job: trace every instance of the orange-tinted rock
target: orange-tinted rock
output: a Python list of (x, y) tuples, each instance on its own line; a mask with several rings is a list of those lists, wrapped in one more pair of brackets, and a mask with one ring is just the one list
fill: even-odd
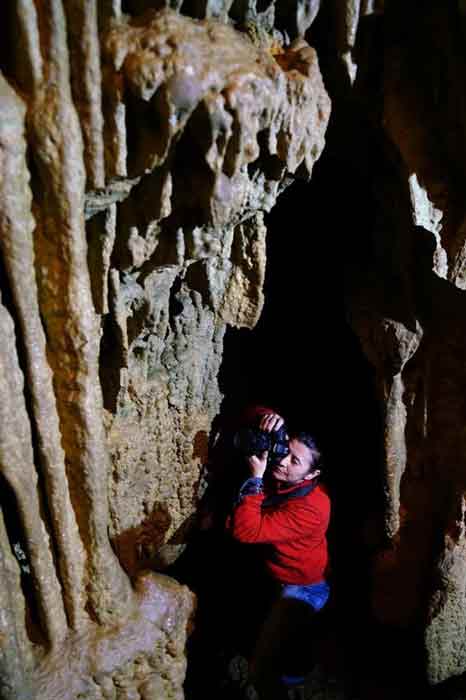
[[(181, 698), (186, 661), (184, 651), (194, 605), (192, 594), (164, 576), (140, 573), (150, 565), (167, 566), (183, 550), (197, 504), (199, 480), (211, 424), (222, 400), (217, 382), (226, 325), (253, 327), (262, 312), (266, 233), (262, 218), (295, 173), (308, 177), (323, 147), (330, 106), (314, 51), (304, 42), (291, 56), (278, 35), (253, 41), (227, 24), (232, 3), (200, 3), (198, 13), (226, 20), (194, 20), (165, 9), (132, 20), (117, 0), (99, 3), (76, 0), (19, 0), (8, 11), (0, 9), (0, 20), (9, 32), (0, 81), (0, 201), (2, 329), (0, 458), (6, 507), (0, 522), (1, 630), (0, 681), (16, 698), (154, 700)], [(146, 9), (144, 0), (126, 4), (125, 10)]]

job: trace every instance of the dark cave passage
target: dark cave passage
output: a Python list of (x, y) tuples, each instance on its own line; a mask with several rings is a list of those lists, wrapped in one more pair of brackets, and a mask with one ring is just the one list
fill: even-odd
[[(284, 192), (267, 219), (267, 266), (264, 310), (255, 330), (228, 330), (219, 386), (225, 395), (224, 410), (233, 412), (246, 403), (265, 403), (280, 412), (292, 428), (308, 430), (314, 435), (323, 452), (326, 482), (331, 495), (333, 511), (329, 533), (334, 608), (333, 631), (330, 642), (331, 663), (335, 663), (350, 683), (358, 684), (356, 661), (351, 658), (356, 631), (370, 622), (370, 550), (379, 544), (383, 503), (380, 451), (380, 417), (376, 399), (374, 373), (346, 319), (345, 298), (345, 271), (368, 247), (374, 214), (369, 195), (364, 199), (360, 192), (371, 192), (359, 173), (349, 176), (344, 164), (333, 161), (324, 154), (316, 165), (311, 183), (297, 181)], [(355, 673), (349, 672), (348, 666), (353, 666)]]
[(367, 246), (373, 221), (370, 198), (361, 199), (361, 191), (370, 192), (356, 172), (353, 177), (324, 154), (316, 166), (311, 183), (297, 181), (285, 191), (266, 221), (268, 231), (267, 267), (264, 310), (255, 330), (228, 330), (220, 379), (225, 411), (237, 411), (241, 405), (259, 402), (273, 407), (282, 414), (291, 428), (308, 430), (314, 435), (323, 452), (327, 483), (332, 495), (333, 508), (331, 544), (334, 550), (333, 574), (352, 570), (355, 587), (367, 595), (368, 544), (363, 545), (364, 531), (370, 521), (372, 547), (380, 536), (383, 501), (380, 456), (381, 431), (379, 410), (376, 398), (374, 373), (346, 319), (345, 298), (345, 269)]
[[(219, 382), (224, 399), (221, 413), (231, 422), (248, 404), (268, 404), (283, 415), (291, 429), (310, 431), (323, 451), (326, 484), (332, 500), (332, 517), (328, 535), (331, 560), (332, 596), (330, 610), (326, 615), (322, 641), (324, 661), (345, 686), (345, 697), (387, 697), (386, 693), (411, 686), (402, 675), (406, 665), (398, 631), (380, 630), (371, 613), (371, 562), (374, 551), (382, 546), (383, 496), (381, 466), (381, 423), (377, 404), (374, 373), (345, 317), (345, 271), (368, 249), (374, 215), (369, 186), (357, 172), (350, 177), (344, 167), (324, 154), (316, 166), (311, 183), (297, 181), (284, 192), (267, 219), (267, 265), (264, 309), (255, 330), (228, 330)], [(199, 615), (215, 620), (214, 629), (223, 631), (239, 616), (246, 620), (241, 629), (246, 637), (258, 626), (257, 620), (249, 623), (247, 613), (216, 588), (222, 558), (214, 543), (215, 568), (211, 551), (198, 549), (185, 560), (185, 581), (199, 594)], [(188, 671), (187, 700), (196, 700), (201, 690), (196, 687), (196, 665), (200, 657), (218, 652), (214, 643), (204, 648), (202, 624)], [(255, 609), (258, 618), (265, 614), (267, 595), (265, 591)], [(262, 585), (251, 558), (251, 575), (257, 587)], [(411, 657), (409, 666), (417, 685), (416, 662)], [(387, 662), (396, 670), (389, 680), (386, 676)], [(200, 672), (203, 692), (206, 684), (205, 670)], [(212, 679), (222, 672), (212, 668)], [(199, 574), (193, 578), (193, 566)], [(404, 635), (408, 646), (410, 635)]]
[[(332, 598), (320, 625), (318, 657), (339, 684), (335, 697), (373, 700), (410, 697), (421, 691), (425, 697), (442, 697), (440, 689), (428, 687), (423, 674), (422, 635), (418, 628), (399, 629), (377, 621), (372, 608), (372, 570), (375, 554), (384, 548), (383, 529), (384, 502), (381, 447), (383, 438), (379, 405), (377, 401), (375, 374), (347, 320), (345, 304), (345, 278), (349, 266), (353, 275), (363, 256), (370, 254), (372, 232), (376, 215), (376, 204), (371, 201), (371, 185), (360, 172), (348, 173), (347, 166), (332, 159), (326, 152), (317, 164), (311, 183), (296, 181), (281, 196), (274, 210), (267, 216), (267, 265), (264, 309), (255, 330), (228, 329), (219, 383), (224, 397), (221, 413), (230, 421), (249, 404), (267, 404), (282, 414), (291, 429), (310, 431), (323, 451), (326, 484), (332, 500), (332, 516), (328, 535), (331, 563)], [(235, 584), (226, 592), (219, 589), (222, 579), (222, 543), (210, 543), (211, 550), (197, 547), (185, 562), (185, 580), (199, 595), (199, 616), (206, 616), (210, 639), (205, 648), (202, 624), (189, 656), (186, 692), (187, 700), (196, 700), (206, 691), (206, 657), (213, 689), (226, 698), (241, 698), (241, 668), (230, 668), (227, 675), (236, 677), (236, 688), (225, 685), (224, 673), (237, 639), (232, 628), (240, 622), (240, 633), (247, 639), (245, 656), (268, 606), (266, 587), (251, 556), (249, 574), (261, 596), (254, 595), (253, 612), (237, 607)]]

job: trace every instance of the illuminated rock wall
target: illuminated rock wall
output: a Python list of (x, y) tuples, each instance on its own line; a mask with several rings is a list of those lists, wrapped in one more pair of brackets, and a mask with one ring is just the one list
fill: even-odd
[(177, 556), (197, 502), (200, 471), (210, 426), (221, 401), (217, 380), (226, 325), (253, 327), (261, 313), (265, 264), (264, 216), (293, 175), (308, 177), (323, 148), (330, 107), (314, 51), (302, 38), (290, 43), (273, 25), (290, 27), (292, 37), (304, 32), (312, 21), (317, 5), (298, 3), (280, 18), (271, 6), (260, 22), (255, 7), (239, 9), (242, 33), (227, 23), (230, 4), (200, 3), (186, 14), (214, 19), (190, 19), (160, 5), (72, 0), (20, 0), (0, 9), (3, 42), (0, 83), (0, 250), (1, 254), (0, 443), (2, 514), (0, 521), (1, 616), (0, 685), (2, 698), (181, 699), (185, 667), (184, 646), (194, 603), (190, 592), (164, 576), (140, 572), (155, 560), (169, 562)]
[[(349, 318), (375, 371), (383, 425), (381, 449), (385, 504), (373, 580), (373, 610), (384, 623), (423, 629), (426, 675), (433, 684), (466, 671), (465, 532), (466, 449), (465, 416), (465, 100), (464, 3), (425, 2), (422, 11), (401, 0), (281, 1), (17, 0), (0, 7), (0, 468), (2, 514), (0, 520), (0, 696), (7, 698), (180, 699), (185, 667), (184, 646), (195, 604), (189, 590), (162, 576), (142, 572), (155, 563), (160, 569), (179, 555), (196, 508), (209, 430), (221, 400), (217, 381), (226, 326), (253, 328), (262, 310), (267, 234), (262, 218), (294, 176), (308, 178), (323, 148), (330, 108), (313, 45), (315, 37), (334, 111), (328, 151), (342, 172), (366, 171), (362, 200), (376, 203), (370, 235), (361, 246), (359, 222), (349, 220), (344, 234), (358, 250), (346, 273)], [(329, 194), (329, 206), (339, 206), (338, 194)]]

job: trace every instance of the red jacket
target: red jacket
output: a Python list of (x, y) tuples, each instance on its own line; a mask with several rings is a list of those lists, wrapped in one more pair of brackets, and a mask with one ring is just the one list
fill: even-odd
[[(311, 493), (283, 502), (278, 505), (261, 508), (266, 494), (245, 495), (236, 507), (228, 522), (228, 526), (234, 538), (244, 543), (268, 544), (265, 565), (273, 577), (281, 583), (294, 584), (311, 584), (324, 580), (328, 561), (328, 554), (326, 536), (330, 513), (330, 500), (324, 488), (319, 485)], [(280, 493), (291, 492), (303, 486), (303, 481)]]

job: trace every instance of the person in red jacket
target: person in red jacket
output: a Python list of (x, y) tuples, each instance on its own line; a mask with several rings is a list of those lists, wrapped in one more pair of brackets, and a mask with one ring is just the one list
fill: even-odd
[[(258, 549), (264, 558), (264, 564), (278, 591), (277, 599), (259, 637), (252, 665), (252, 680), (261, 697), (272, 698), (276, 689), (292, 687), (302, 682), (312, 664), (310, 650), (310, 631), (314, 615), (325, 606), (329, 596), (329, 586), (326, 578), (328, 555), (326, 535), (330, 513), (330, 499), (325, 489), (319, 482), (319, 466), (320, 454), (312, 437), (305, 433), (290, 436), (288, 454), (275, 463), (268, 464), (268, 454), (247, 457), (250, 476), (240, 488), (239, 497), (227, 525), (233, 538), (248, 545), (264, 545)], [(261, 417), (260, 428), (268, 432), (280, 429), (284, 420), (276, 413), (269, 413)], [(251, 594), (259, 594), (251, 581)]]

